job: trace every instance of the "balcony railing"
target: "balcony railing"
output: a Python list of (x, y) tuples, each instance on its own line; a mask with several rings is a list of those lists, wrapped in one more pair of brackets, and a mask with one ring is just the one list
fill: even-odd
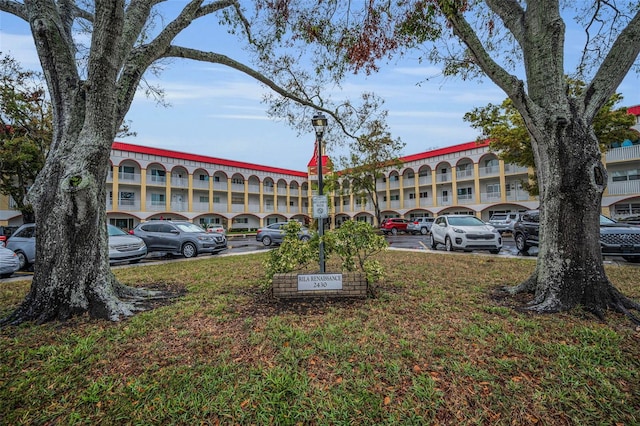
[(237, 213), (241, 213), (245, 211), (245, 208), (244, 204), (232, 204), (232, 212)]
[(119, 182), (124, 183), (134, 183), (139, 184), (141, 181), (141, 175), (138, 173), (131, 173), (119, 172), (118, 175)]
[[(118, 205), (118, 209), (121, 211), (140, 211), (140, 202), (135, 200), (120, 200)], [(127, 203), (126, 204), (122, 204), (122, 201), (126, 201)]]
[(527, 191), (522, 190), (520, 191), (511, 191), (506, 194), (506, 200), (509, 201), (527, 201), (531, 198)]
[(208, 212), (209, 210), (209, 203), (207, 202), (193, 202), (193, 210), (196, 212)]
[(618, 161), (639, 160), (637, 159), (640, 158), (640, 145), (632, 145), (634, 146), (625, 147), (613, 148), (606, 152), (606, 163)]
[(437, 176), (437, 182), (450, 182), (452, 178), (452, 177), (451, 173), (438, 173)]
[(193, 187), (197, 189), (204, 189), (208, 190), (209, 186), (209, 181), (207, 180), (194, 179), (193, 182)]
[(188, 210), (188, 203), (184, 202), (179, 202), (175, 201), (177, 202), (171, 202), (171, 204), (170, 206), (172, 211), (183, 212), (189, 211)]
[(490, 176), (494, 176), (499, 175), (499, 166), (495, 166), (483, 167), (479, 168), (479, 171), (480, 177)]
[(415, 187), (415, 178), (413, 177), (409, 178), (405, 178), (403, 181), (403, 186), (404, 188), (408, 188)]
[(632, 180), (630, 181), (608, 182), (608, 191), (609, 195), (617, 195), (636, 194), (640, 193), (640, 180)]
[(474, 177), (474, 173), (473, 169), (468, 169), (470, 170), (457, 170), (456, 173), (456, 179), (459, 180), (466, 180), (473, 179)]
[(275, 187), (271, 186), (264, 185), (263, 188), (263, 193), (268, 194), (273, 194), (274, 192), (274, 188)]
[(493, 203), (500, 202), (501, 198), (501, 193), (497, 192), (492, 192), (490, 193), (481, 193), (481, 202), (484, 203)]
[(152, 211), (162, 211), (166, 210), (166, 203), (163, 201), (147, 201), (147, 210)]
[(218, 182), (214, 181), (213, 187), (215, 191), (216, 190), (227, 191), (228, 186), (227, 183), (228, 182), (221, 182), (223, 181)]
[(527, 167), (519, 166), (511, 164), (506, 163), (505, 166), (505, 174), (521, 174), (529, 172)]
[(426, 176), (420, 176), (419, 179), (419, 184), (420, 186), (425, 185), (430, 185), (432, 182), (432, 178), (430, 174)]
[(440, 206), (448, 206), (452, 205), (451, 197), (438, 197), (437, 199), (439, 207)]
[(173, 187), (188, 188), (188, 179), (184, 178), (176, 177), (172, 177), (171, 180), (171, 186)]
[(473, 204), (475, 201), (475, 196), (471, 194), (461, 194), (463, 195), (458, 195), (457, 199), (459, 204)]
[(214, 202), (213, 204), (213, 208), (214, 212), (227, 212), (227, 203), (225, 202)]
[(148, 184), (157, 185), (166, 185), (166, 176), (148, 175), (147, 178), (147, 182)]
[(260, 185), (258, 184), (249, 184), (248, 187), (248, 191), (251, 193), (259, 193), (260, 191)]

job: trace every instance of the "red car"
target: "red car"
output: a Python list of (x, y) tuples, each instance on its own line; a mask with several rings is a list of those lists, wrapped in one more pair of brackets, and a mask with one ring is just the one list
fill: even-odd
[(398, 232), (406, 232), (409, 221), (405, 219), (397, 218), (389, 218), (383, 220), (380, 226), (380, 229), (385, 235), (390, 233), (393, 235), (397, 235)]

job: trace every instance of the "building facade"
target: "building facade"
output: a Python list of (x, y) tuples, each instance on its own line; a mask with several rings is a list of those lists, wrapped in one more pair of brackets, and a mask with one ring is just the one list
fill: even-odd
[[(111, 152), (111, 169), (106, 183), (108, 196), (105, 201), (109, 223), (125, 229), (134, 227), (139, 222), (157, 219), (180, 219), (202, 224), (219, 224), (228, 229), (250, 230), (275, 222), (294, 220), (309, 223), (312, 215), (312, 198), (317, 181), (317, 156), (313, 157), (304, 172), (118, 142), (114, 142)], [(402, 166), (387, 171), (376, 187), (382, 216), (408, 218), (456, 213), (471, 214), (487, 221), (493, 213), (521, 211), (538, 207), (538, 200), (521, 187), (533, 170), (504, 163), (486, 143), (469, 142), (402, 157)], [(616, 219), (640, 215), (640, 142), (625, 141), (614, 145), (602, 156), (608, 171), (608, 186), (602, 201), (602, 213)], [(374, 210), (370, 200), (353, 195), (346, 184), (330, 196), (330, 227), (339, 226), (344, 220), (363, 220), (375, 225)], [(7, 196), (0, 196), (0, 225), (14, 226), (22, 224), (21, 214)], [(325, 171), (330, 169), (330, 160), (324, 155), (321, 162)], [(638, 119), (640, 115), (640, 105), (628, 109)], [(640, 124), (636, 121), (635, 129), (640, 131)]]

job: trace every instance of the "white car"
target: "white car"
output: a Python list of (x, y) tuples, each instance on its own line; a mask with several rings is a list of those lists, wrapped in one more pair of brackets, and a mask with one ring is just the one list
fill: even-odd
[(20, 269), (20, 262), (17, 255), (13, 251), (9, 249), (5, 248), (3, 244), (0, 244), (0, 278), (7, 278)]
[(487, 224), (473, 215), (444, 215), (437, 218), (431, 228), (431, 248), (436, 249), (439, 244), (444, 244), (446, 251), (462, 250), (466, 251), (479, 250), (488, 250), (493, 254), (498, 254), (502, 247), (502, 241), (500, 233), (492, 226)]

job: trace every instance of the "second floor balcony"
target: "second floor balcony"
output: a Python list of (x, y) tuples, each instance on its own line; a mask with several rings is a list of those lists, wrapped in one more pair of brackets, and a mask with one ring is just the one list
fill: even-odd
[(640, 180), (626, 180), (628, 181), (608, 182), (607, 188), (609, 195), (619, 195), (636, 194), (640, 193)]

